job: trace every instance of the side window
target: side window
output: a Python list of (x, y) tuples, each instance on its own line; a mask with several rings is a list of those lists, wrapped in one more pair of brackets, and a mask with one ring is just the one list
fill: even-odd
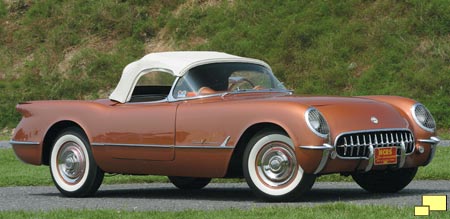
[(175, 79), (173, 75), (169, 73), (157, 71), (152, 71), (141, 75), (137, 82), (135, 86), (131, 97), (130, 102), (142, 102), (157, 101), (165, 99), (169, 93), (172, 85)]
[(136, 85), (137, 86), (171, 86), (174, 81), (175, 77), (169, 73), (163, 72), (153, 71), (155, 72), (150, 72), (145, 74), (140, 77)]

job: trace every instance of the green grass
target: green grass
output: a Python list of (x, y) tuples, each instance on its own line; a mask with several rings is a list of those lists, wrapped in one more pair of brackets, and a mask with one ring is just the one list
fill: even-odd
[(20, 161), (16, 158), (12, 149), (0, 149), (0, 169), (3, 173), (0, 179), (0, 186), (4, 187), (7, 186), (26, 186), (49, 185), (52, 183), (49, 172), (48, 168), (41, 166), (34, 166), (25, 164)]
[[(11, 149), (0, 149), (0, 171), (3, 175), (0, 179), (0, 187), (11, 186), (27, 186), (48, 185), (52, 185), (53, 183), (47, 166), (36, 166), (25, 164), (18, 160)], [(450, 168), (441, 168), (447, 166), (448, 166), (448, 157), (450, 157), (450, 147), (439, 147), (433, 162), (428, 166), (419, 168), (418, 173), (415, 178), (417, 180), (450, 180)], [(143, 183), (164, 182), (169, 182), (166, 176), (139, 176), (117, 175), (111, 175), (107, 174), (104, 180), (105, 184)], [(317, 181), (352, 181), (351, 177), (345, 177), (338, 174), (320, 176)], [(213, 182), (219, 183), (234, 182), (245, 182), (241, 179), (214, 179)]]
[(12, 130), (8, 128), (4, 128), (1, 130), (0, 128), (0, 141), (7, 141), (11, 139)]
[(448, 130), (440, 130), (438, 131), (438, 135), (441, 140), (450, 140), (450, 129)]
[[(277, 76), (298, 94), (331, 95), (353, 95), (382, 94), (406, 96), (424, 103), (430, 109), (441, 128), (450, 129), (450, 85), (450, 69), (448, 65), (450, 58), (450, 2), (446, 0), (415, 0), (394, 2), (387, 0), (374, 1), (354, 0), (345, 1), (331, 0), (305, 1), (291, 0), (281, 1), (247, 0), (222, 1), (146, 0), (114, 1), (105, 0), (89, 1), (84, 0), (68, 1), (0, 1), (0, 91), (0, 127), (15, 127), (21, 116), (13, 108), (20, 101), (43, 99), (89, 99), (105, 97), (116, 84), (125, 65), (153, 50), (215, 50), (262, 59), (271, 64)], [(164, 46), (153, 46), (160, 43)]]
[(438, 147), (436, 153), (436, 155), (433, 160), (429, 165), (419, 169), (416, 179), (443, 179), (450, 180), (450, 169), (448, 168), (444, 168), (442, 167), (447, 167), (449, 164), (450, 151), (450, 147)]
[[(222, 218), (226, 219), (231, 218), (300, 218), (363, 218), (371, 219), (388, 218), (414, 218), (414, 206), (408, 207), (377, 206), (375, 205), (361, 205), (338, 203), (330, 204), (319, 205), (312, 207), (307, 206), (299, 207), (281, 207), (253, 208), (248, 210), (232, 209), (207, 211), (189, 210), (174, 212), (146, 211), (142, 212), (136, 211), (106, 210), (56, 210), (43, 212), (43, 211), (36, 212), (30, 211), (6, 211), (0, 212), (0, 218), (91, 218), (95, 219), (100, 218), (187, 218), (185, 219), (193, 218), (197, 219), (206, 218)], [(429, 218), (450, 218), (449, 212), (430, 212)]]

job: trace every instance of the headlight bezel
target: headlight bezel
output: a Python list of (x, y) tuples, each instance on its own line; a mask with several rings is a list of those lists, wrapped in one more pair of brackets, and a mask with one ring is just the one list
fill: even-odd
[(311, 107), (306, 110), (305, 115), (305, 121), (310, 130), (315, 134), (320, 137), (326, 139), (329, 137), (330, 131), (328, 123), (325, 118), (320, 111), (313, 107)]
[[(436, 131), (436, 123), (431, 113), (423, 104), (419, 103), (415, 103), (411, 108), (411, 113), (414, 120), (417, 125), (424, 130), (432, 133)], [(421, 119), (417, 114), (417, 110), (419, 107), (424, 115), (420, 115), (420, 117), (426, 116), (425, 117), (427, 118)], [(426, 122), (427, 123), (431, 123), (431, 124), (427, 126)]]

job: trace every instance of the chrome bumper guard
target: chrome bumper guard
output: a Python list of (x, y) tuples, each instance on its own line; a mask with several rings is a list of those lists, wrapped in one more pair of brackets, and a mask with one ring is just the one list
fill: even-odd
[[(313, 150), (322, 150), (322, 157), (320, 162), (318, 166), (314, 172), (315, 175), (321, 172), (325, 166), (328, 160), (330, 153), (336, 148), (330, 144), (324, 143), (323, 145), (315, 146), (299, 146), (299, 148)], [(440, 139), (436, 137), (432, 137), (429, 139), (419, 139), (418, 141), (421, 143), (431, 144), (431, 152), (429, 157), (425, 165), (431, 162), (435, 154), (437, 144), (440, 142)], [(398, 168), (402, 168), (404, 166), (406, 159), (406, 147), (404, 142), (401, 142), (399, 149), (400, 149), (399, 159), (397, 165)], [(365, 169), (366, 172), (370, 171), (374, 164), (374, 147), (370, 144), (368, 148), (369, 150), (369, 155), (367, 159), (368, 163)]]
[(437, 148), (437, 146), (440, 141), (441, 140), (437, 137), (433, 137), (435, 136), (431, 137), (429, 138), (431, 139), (419, 139), (418, 141), (421, 143), (430, 144), (431, 148), (431, 150), (430, 155), (428, 159), (425, 163), (424, 165), (428, 165), (433, 159), (435, 155), (435, 152)]
[(305, 149), (318, 150), (322, 150), (322, 157), (320, 162), (318, 166), (314, 172), (314, 174), (317, 174), (322, 171), (326, 164), (328, 159), (329, 155), (334, 148), (335, 147), (329, 144), (325, 143), (323, 145), (319, 146), (299, 146), (300, 148)]
[[(399, 150), (400, 148), (400, 153), (398, 156), (397, 168), (401, 168), (404, 166), (406, 159), (406, 146), (404, 142), (401, 142), (400, 145)], [(366, 172), (370, 171), (373, 167), (375, 159), (374, 148), (372, 145), (369, 145), (369, 154), (368, 158), (366, 158), (368, 161), (368, 163), (365, 169), (363, 170)]]

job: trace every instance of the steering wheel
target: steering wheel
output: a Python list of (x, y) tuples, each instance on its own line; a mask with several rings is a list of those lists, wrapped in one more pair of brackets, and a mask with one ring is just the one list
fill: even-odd
[(229, 85), (228, 90), (231, 91), (235, 90), (235, 88), (240, 89), (239, 87), (243, 85), (250, 85), (250, 88), (245, 88), (247, 89), (251, 89), (255, 87), (254, 83), (253, 83), (249, 80), (245, 78), (240, 79), (242, 80), (236, 81), (236, 82)]

